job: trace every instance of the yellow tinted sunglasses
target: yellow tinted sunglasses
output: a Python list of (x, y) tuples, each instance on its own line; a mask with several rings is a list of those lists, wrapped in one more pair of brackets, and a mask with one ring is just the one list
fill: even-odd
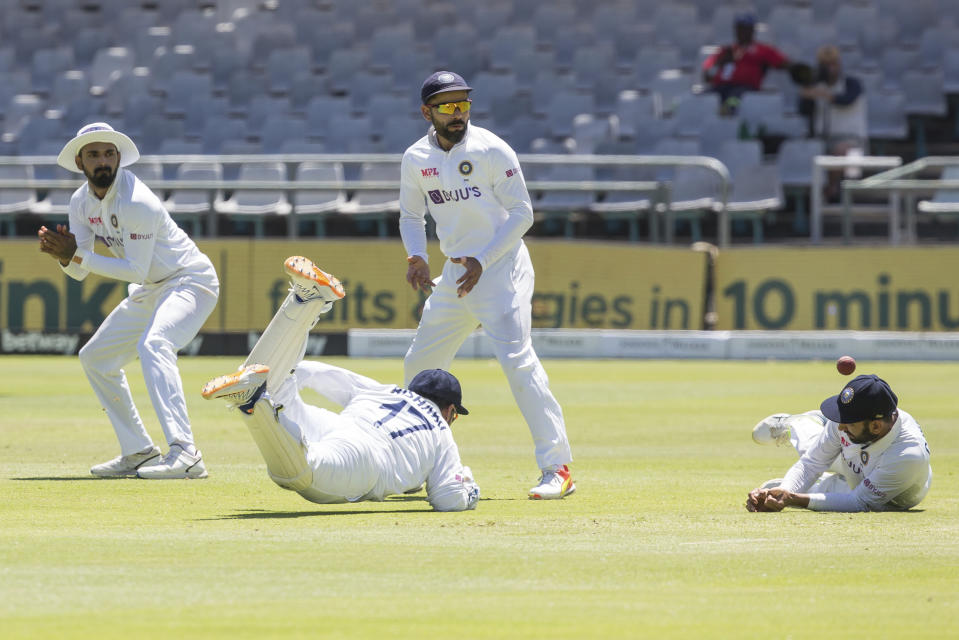
[(430, 107), (434, 108), (439, 112), (446, 115), (453, 115), (458, 108), (463, 113), (469, 112), (471, 108), (471, 100), (465, 100), (461, 101), (451, 102), (436, 104), (431, 104)]

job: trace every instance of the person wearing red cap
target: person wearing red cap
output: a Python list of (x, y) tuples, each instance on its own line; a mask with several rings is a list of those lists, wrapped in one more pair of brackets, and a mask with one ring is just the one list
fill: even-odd
[[(40, 250), (56, 259), (65, 275), (79, 281), (91, 273), (128, 283), (128, 295), (107, 317), (79, 353), (80, 362), (120, 442), (121, 455), (90, 470), (97, 477), (133, 477), (163, 479), (207, 477), (201, 452), (196, 448), (177, 364), (177, 352), (191, 343), (218, 302), (219, 282), (211, 261), (175, 223), (158, 197), (126, 167), (139, 160), (139, 152), (130, 138), (103, 122), (86, 125), (66, 144), (56, 160), (61, 167), (87, 178), (72, 196), (69, 208), (69, 227), (39, 228)], [(170, 448), (163, 458), (146, 431), (136, 407), (122, 367), (139, 358), (147, 390)], [(95, 240), (105, 244), (111, 255), (100, 255), (93, 251)]]
[[(381, 501), (390, 495), (415, 492), (425, 484), (428, 503), (437, 511), (461, 511), (475, 508), (481, 494), (469, 468), (462, 465), (451, 427), (458, 416), (470, 413), (463, 405), (461, 385), (454, 375), (438, 368), (419, 372), (404, 388), (381, 383), (348, 370), (321, 362), (303, 361), (309, 330), (346, 293), (339, 281), (303, 256), (293, 256), (284, 261), (284, 269), (293, 287), (240, 370), (212, 379), (200, 392), (205, 399), (221, 398), (239, 413), (264, 458), (270, 478), (280, 487), (297, 492), (308, 501), (325, 504), (364, 501)], [(307, 404), (299, 394), (306, 387), (344, 408), (338, 413)]]
[(783, 69), (789, 66), (790, 62), (787, 56), (774, 46), (754, 40), (756, 18), (751, 13), (736, 14), (734, 21), (735, 42), (724, 46), (704, 60), (702, 67), (704, 81), (710, 85), (711, 89), (719, 94), (721, 102), (726, 110), (734, 110), (733, 106), (745, 91), (760, 91), (766, 71), (770, 68)]
[(929, 448), (921, 428), (912, 416), (898, 407), (898, 398), (887, 383), (876, 375), (860, 375), (845, 385), (840, 393), (823, 401), (819, 410), (795, 415), (775, 414), (758, 423), (753, 431), (753, 440), (760, 444), (793, 444), (800, 456), (783, 479), (770, 481), (748, 493), (746, 506), (749, 511), (779, 511), (789, 506), (821, 511), (857, 512), (911, 509), (920, 503), (930, 489), (932, 478)]

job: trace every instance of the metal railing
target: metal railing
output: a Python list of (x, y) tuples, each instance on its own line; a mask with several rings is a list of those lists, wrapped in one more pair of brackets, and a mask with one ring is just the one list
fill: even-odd
[[(717, 211), (717, 245), (727, 247), (730, 241), (730, 225), (727, 209), (730, 186), (730, 174), (724, 164), (715, 158), (703, 156), (564, 155), (547, 154), (524, 154), (519, 156), (520, 164), (659, 167), (700, 167), (717, 174), (721, 183)], [(243, 190), (283, 191), (289, 194), (306, 190), (393, 190), (399, 187), (397, 182), (377, 180), (312, 181), (300, 180), (198, 180), (150, 180), (149, 187), (158, 190), (207, 190), (210, 203), (208, 227), (215, 234), (216, 216), (213, 205), (217, 192)], [(371, 163), (399, 163), (402, 156), (398, 154), (254, 154), (250, 155), (149, 155), (140, 157), (140, 162), (147, 162), (174, 165), (190, 162), (216, 162), (222, 164), (277, 162), (287, 164), (298, 164), (306, 162), (354, 164)], [(661, 200), (657, 203), (668, 216), (669, 204), (669, 182), (660, 180), (623, 181), (619, 180), (568, 181), (530, 180), (526, 184), (531, 191), (626, 191), (653, 195)], [(82, 181), (78, 179), (0, 179), (0, 189), (31, 189), (40, 190), (76, 188)], [(0, 156), (0, 165), (56, 165), (56, 156)], [(290, 223), (291, 235), (295, 235), (295, 224)], [(136, 174), (136, 164), (130, 168)]]
[[(814, 156), (810, 200), (810, 241), (814, 244), (821, 244), (823, 237), (823, 218), (826, 207), (823, 202), (824, 173), (828, 170), (849, 169), (887, 169), (902, 165), (902, 159), (897, 156), (821, 156)], [(890, 241), (894, 244), (898, 244), (898, 239), (894, 234), (898, 212), (896, 203), (890, 202), (889, 208), (890, 230)], [(841, 210), (843, 217), (843, 228), (844, 240), (851, 227), (851, 213), (844, 204)], [(849, 181), (841, 183), (844, 185)]]
[[(903, 179), (905, 177), (925, 170), (959, 165), (959, 156), (929, 156), (860, 180), (846, 180), (842, 182), (843, 228), (843, 243), (850, 243), (852, 235), (851, 202), (852, 194), (856, 192), (885, 192), (890, 194), (890, 207), (895, 212), (890, 214), (890, 240), (892, 244), (913, 243), (917, 242), (916, 227), (916, 211), (915, 200), (917, 193), (943, 189), (959, 190), (959, 180)], [(903, 208), (905, 213), (905, 235), (901, 231), (902, 213)], [(896, 228), (891, 228), (894, 220)]]

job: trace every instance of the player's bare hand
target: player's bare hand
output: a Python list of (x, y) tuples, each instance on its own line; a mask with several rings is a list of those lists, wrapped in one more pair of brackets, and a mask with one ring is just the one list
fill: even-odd
[(432, 289), (433, 285), (428, 264), (421, 256), (410, 256), (407, 258), (408, 268), (406, 279), (414, 291), (419, 290), (429, 293)]
[(760, 511), (760, 505), (765, 501), (766, 490), (757, 488), (747, 494), (746, 509), (750, 512), (756, 512)]
[(451, 262), (463, 265), (467, 270), (456, 282), (459, 286), (457, 290), (459, 298), (466, 295), (472, 290), (479, 280), (483, 270), (482, 265), (473, 257), (459, 257), (457, 258), (451, 258)]
[(42, 225), (38, 232), (40, 240), (40, 250), (58, 259), (64, 265), (68, 263), (76, 251), (77, 247), (75, 236), (71, 233), (66, 225), (58, 224), (55, 232)]
[(747, 510), (753, 512), (778, 512), (783, 510), (787, 506), (791, 504), (791, 499), (793, 495), (788, 491), (778, 487), (767, 489), (756, 489), (749, 493), (746, 504)]
[(782, 511), (789, 503), (792, 494), (788, 491), (778, 487), (767, 490), (765, 498), (762, 504), (762, 510), (775, 512)]

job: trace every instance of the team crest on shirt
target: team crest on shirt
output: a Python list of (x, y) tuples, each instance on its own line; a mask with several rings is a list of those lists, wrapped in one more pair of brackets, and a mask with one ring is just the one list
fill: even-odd
[(117, 214), (112, 214), (110, 220), (111, 223), (114, 228), (118, 228), (118, 219), (116, 215)]
[(840, 401), (844, 404), (848, 404), (852, 401), (854, 394), (854, 389), (851, 387), (847, 387), (843, 389), (840, 395)]
[(867, 465), (869, 460), (869, 455), (868, 451), (862, 450), (860, 452), (860, 457), (863, 465)]
[(463, 176), (467, 176), (471, 174), (473, 170), (473, 166), (471, 162), (464, 160), (459, 164), (458, 169)]

